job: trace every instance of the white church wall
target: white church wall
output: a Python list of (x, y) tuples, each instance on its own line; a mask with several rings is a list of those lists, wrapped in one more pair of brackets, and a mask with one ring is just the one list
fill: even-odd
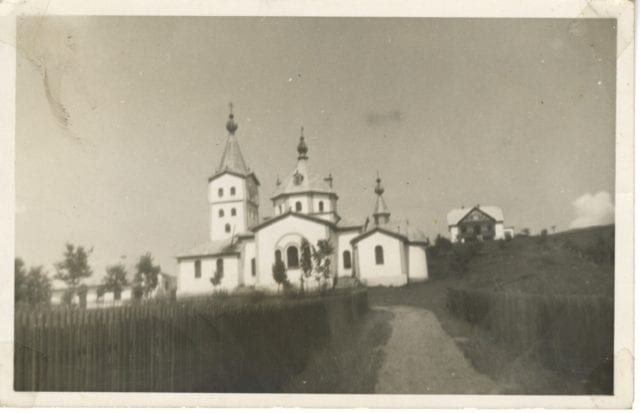
[(499, 222), (495, 224), (495, 239), (504, 239), (505, 237), (504, 228), (504, 224), (503, 222)]
[(409, 281), (420, 281), (428, 279), (428, 269), (426, 251), (425, 247), (414, 245), (410, 245), (408, 250), (409, 258)]
[[(215, 274), (217, 257), (202, 257), (202, 258), (195, 258), (181, 259), (179, 262), (179, 270), (177, 296), (192, 295), (203, 295), (210, 294), (215, 290), (210, 280)], [(239, 257), (235, 256), (218, 257), (223, 260), (223, 268), (224, 274), (219, 285), (215, 288), (218, 290), (223, 290), (231, 291), (237, 287), (239, 276), (238, 272)], [(195, 278), (195, 261), (198, 259), (201, 261), (201, 274), (200, 278)]]
[[(208, 199), (210, 203), (218, 202), (241, 201), (245, 198), (245, 179), (238, 176), (230, 174), (224, 174), (209, 182), (208, 187)], [(231, 195), (231, 188), (235, 187), (235, 195)], [(221, 188), (223, 192), (222, 196), (219, 196), (218, 191)]]
[[(353, 274), (353, 270), (355, 263), (355, 255), (351, 244), (351, 240), (359, 234), (359, 231), (355, 230), (354, 231), (344, 232), (338, 233), (337, 252), (337, 263), (338, 261), (337, 272), (338, 276), (342, 277), (345, 276), (350, 276)], [(344, 251), (349, 251), (351, 255), (351, 268), (344, 268), (344, 257), (343, 255)]]
[[(255, 235), (257, 271), (258, 271), (257, 284), (261, 287), (275, 290), (278, 287), (272, 275), (272, 266), (275, 262), (275, 251), (277, 247), (282, 249), (282, 257), (286, 265), (286, 247), (295, 244), (299, 248), (302, 237), (305, 237), (311, 244), (315, 245), (318, 240), (329, 238), (329, 228), (325, 225), (294, 216), (290, 216), (260, 229)], [(289, 281), (298, 285), (300, 272), (299, 269), (286, 269)]]
[[(258, 221), (257, 212), (254, 207), (249, 211), (247, 211), (245, 179), (229, 174), (224, 174), (209, 183), (208, 190), (208, 197), (210, 205), (210, 239), (214, 240), (227, 238), (233, 234), (245, 231), (249, 225)], [(226, 231), (226, 223), (230, 226), (229, 232)], [(231, 188), (235, 188), (235, 194), (231, 194)], [(218, 192), (221, 188), (223, 192), (221, 197)], [(248, 217), (249, 213), (254, 214), (256, 217)], [(224, 215), (220, 217), (221, 209)], [(235, 209), (235, 215), (231, 214)]]
[[(377, 232), (357, 242), (359, 276), (361, 281), (368, 286), (393, 286), (406, 285), (408, 278), (406, 272), (403, 272), (402, 264), (403, 242), (397, 238)], [(383, 248), (384, 264), (376, 264), (375, 255), (375, 247), (379, 245)]]
[(256, 270), (255, 274), (252, 274), (252, 267), (251, 263), (253, 259), (254, 261), (256, 256), (255, 249), (255, 243), (252, 239), (251, 241), (247, 241), (244, 245), (244, 252), (243, 257), (244, 261), (243, 266), (243, 272), (241, 278), (242, 281), (245, 286), (252, 286), (256, 285), (257, 281), (257, 262), (256, 265)]

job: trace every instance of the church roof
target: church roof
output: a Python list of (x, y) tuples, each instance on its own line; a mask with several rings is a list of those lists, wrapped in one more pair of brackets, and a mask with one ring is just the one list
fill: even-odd
[(301, 135), (299, 144), (297, 148), (299, 156), (296, 167), (282, 182), (278, 182), (276, 189), (271, 199), (277, 198), (284, 195), (309, 192), (317, 192), (329, 194), (337, 198), (332, 186), (332, 177), (325, 178), (318, 174), (309, 166), (307, 153), (308, 149), (304, 141), (304, 137)]
[(355, 238), (350, 242), (355, 243), (376, 232), (380, 232), (399, 238), (404, 241), (411, 243), (427, 244), (427, 237), (422, 231), (408, 224), (407, 221), (391, 221), (387, 223), (376, 225), (370, 223), (370, 227), (364, 232)]
[(328, 220), (312, 215), (300, 213), (292, 211), (285, 212), (286, 213), (270, 218), (251, 228), (252, 231), (256, 232), (263, 228), (273, 224), (290, 216), (292, 216), (307, 220), (331, 227), (332, 228), (337, 228), (336, 224)]
[(250, 171), (245, 162), (239, 145), (237, 139), (234, 134), (230, 134), (227, 139), (221, 159), (217, 169), (216, 168), (216, 173), (227, 171), (245, 175), (251, 172)]
[(493, 218), (494, 219), (499, 222), (504, 221), (504, 217), (501, 208), (493, 206), (477, 206), (473, 207), (463, 207), (454, 209), (450, 211), (447, 215), (447, 219), (448, 225), (452, 226), (456, 225), (474, 209), (477, 209)]
[(177, 255), (177, 259), (183, 258), (207, 256), (235, 255), (240, 254), (240, 244), (231, 237), (230, 238), (222, 240), (209, 241), (195, 246), (189, 250)]

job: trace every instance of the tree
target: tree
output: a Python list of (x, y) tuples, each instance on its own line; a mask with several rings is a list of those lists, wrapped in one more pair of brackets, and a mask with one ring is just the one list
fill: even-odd
[(281, 285), (285, 285), (288, 283), (286, 269), (282, 260), (276, 260), (272, 267), (272, 271), (273, 277), (278, 285), (278, 291)]
[(122, 292), (127, 285), (128, 285), (127, 274), (124, 264), (117, 264), (117, 265), (106, 266), (106, 274), (103, 279), (103, 287), (102, 291), (107, 292), (113, 292), (115, 300), (119, 300)]
[(314, 271), (316, 280), (319, 286), (321, 284), (323, 289), (325, 289), (331, 276), (331, 257), (334, 251), (333, 247), (329, 240), (318, 240), (317, 247), (314, 247), (312, 254), (315, 266)]
[(136, 265), (136, 272), (134, 278), (134, 296), (137, 300), (143, 297), (148, 298), (153, 290), (158, 286), (158, 276), (162, 267), (154, 265), (152, 256), (148, 251), (146, 254), (140, 257), (138, 262)]
[(63, 302), (66, 304), (71, 304), (73, 298), (78, 291), (79, 286), (82, 285), (82, 280), (91, 276), (93, 272), (89, 265), (88, 260), (93, 249), (86, 250), (81, 246), (76, 247), (72, 244), (68, 243), (64, 252), (64, 256), (63, 260), (55, 264), (56, 273), (54, 277), (64, 282), (67, 286), (67, 290), (63, 296)]
[(25, 267), (24, 261), (20, 258), (15, 258), (14, 263), (14, 268), (15, 272), (14, 279), (14, 297), (15, 303), (27, 301), (28, 294), (27, 287), (27, 271)]
[(304, 280), (309, 278), (312, 274), (313, 268), (312, 263), (312, 259), (311, 248), (310, 244), (306, 238), (302, 238), (301, 245), (301, 290), (304, 291)]
[(522, 234), (525, 236), (529, 236), (530, 235), (530, 231), (529, 228), (525, 228), (522, 230)]
[(451, 250), (452, 244), (452, 243), (449, 239), (444, 237), (439, 234), (438, 234), (435, 239), (434, 245), (434, 249), (437, 255), (441, 255), (445, 252)]
[(32, 267), (27, 271), (23, 260), (17, 257), (14, 262), (15, 268), (15, 304), (22, 303), (31, 305), (42, 304), (49, 304), (51, 296), (51, 285), (48, 276), (42, 267)]

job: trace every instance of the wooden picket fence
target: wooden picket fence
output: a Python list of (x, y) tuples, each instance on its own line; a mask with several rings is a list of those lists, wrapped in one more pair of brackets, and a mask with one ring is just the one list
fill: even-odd
[(601, 386), (607, 393), (612, 382), (614, 317), (612, 298), (592, 295), (549, 295), (452, 288), (448, 290), (447, 305), (452, 314), (491, 332), (494, 337), (524, 355), (528, 355), (540, 361), (542, 365), (556, 371), (581, 377), (587, 380), (604, 380), (605, 386)]
[(15, 316), (14, 387), (15, 391), (97, 391), (190, 392), (276, 392), (291, 375), (303, 369), (312, 354), (336, 334), (348, 334), (368, 309), (366, 290), (359, 290), (315, 297), (266, 299), (253, 303), (207, 298), (180, 300), (95, 310), (17, 310)]

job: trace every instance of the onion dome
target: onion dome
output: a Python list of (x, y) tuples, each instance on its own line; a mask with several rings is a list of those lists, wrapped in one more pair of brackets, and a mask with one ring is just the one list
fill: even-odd
[(388, 223), (391, 214), (382, 195), (384, 193), (384, 189), (381, 182), (379, 175), (376, 180), (376, 185), (374, 191), (377, 195), (377, 197), (373, 215), (375, 224), (377, 225), (386, 224)]
[(376, 180), (376, 185), (374, 191), (378, 196), (382, 195), (384, 192), (384, 188), (381, 183), (381, 178), (380, 180), (379, 175)]
[(301, 133), (300, 140), (297, 146), (298, 155), (298, 159), (305, 159), (309, 158), (307, 156), (308, 148), (304, 140), (303, 132), (304, 130), (302, 126), (301, 128)]
[(229, 115), (229, 118), (226, 124), (226, 128), (230, 134), (234, 134), (238, 127), (238, 125), (234, 120), (234, 115), (232, 111), (231, 111)]

